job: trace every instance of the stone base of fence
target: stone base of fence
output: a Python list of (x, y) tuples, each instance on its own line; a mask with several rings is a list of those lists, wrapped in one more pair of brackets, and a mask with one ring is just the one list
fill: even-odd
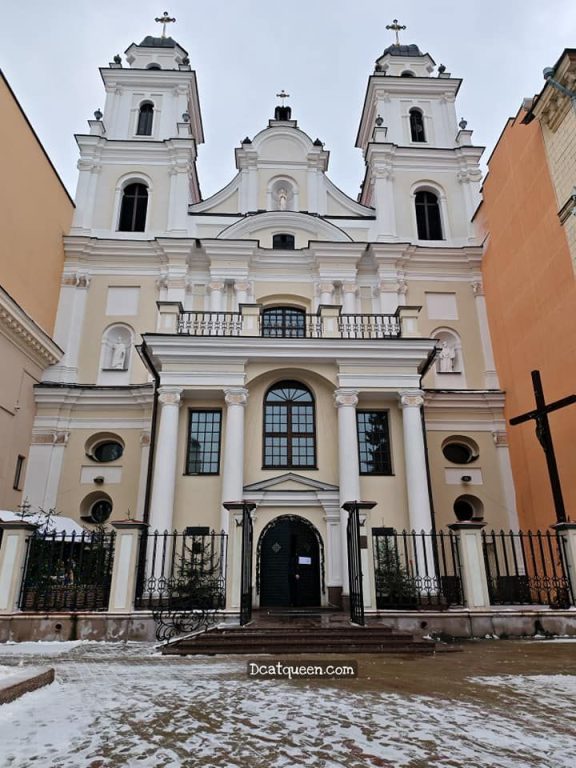
[[(368, 623), (378, 622), (388, 627), (422, 636), (430, 635), (457, 640), (492, 637), (504, 639), (509, 638), (539, 638), (559, 635), (576, 637), (576, 609), (556, 610), (543, 606), (521, 606), (506, 608), (494, 608), (484, 611), (463, 609), (399, 611), (393, 610), (366, 612)], [(138, 641), (143, 642), (155, 642), (155, 624), (150, 610), (123, 614), (115, 613), (73, 613), (27, 614), (17, 613), (0, 616), (0, 652), (2, 642), (56, 641), (85, 640), (112, 642)], [(238, 613), (222, 611), (222, 621), (238, 622)]]

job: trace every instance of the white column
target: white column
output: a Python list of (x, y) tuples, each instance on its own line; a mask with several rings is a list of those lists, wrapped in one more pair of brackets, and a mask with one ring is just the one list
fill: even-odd
[(492, 436), (496, 447), (497, 460), (498, 460), (509, 524), (511, 530), (518, 530), (520, 526), (517, 512), (515, 490), (509, 453), (508, 440), (508, 436), (505, 430), (492, 432)]
[(333, 283), (329, 282), (324, 282), (319, 285), (320, 297), (319, 301), (320, 305), (332, 305), (333, 301), (333, 297), (334, 289)]
[(239, 309), (240, 305), (248, 303), (248, 293), (250, 286), (249, 282), (241, 281), (235, 281), (234, 285), (234, 289), (236, 296), (236, 308)]
[(373, 172), (374, 180), (374, 185), (373, 204), (376, 210), (375, 235), (375, 240), (382, 240), (388, 237), (396, 237), (397, 233), (396, 228), (396, 224), (394, 192), (394, 178), (392, 167), (386, 164), (380, 164), (375, 167)]
[(500, 386), (496, 370), (491, 340), (484, 294), (483, 284), (481, 280), (476, 280), (471, 284), (474, 295), (476, 310), (483, 353), (485, 370), (484, 383), (485, 388), (490, 389), (498, 389)]
[(0, 613), (11, 613), (18, 610), (18, 604), (24, 572), (28, 539), (32, 536), (37, 526), (21, 521), (11, 521), (0, 524), (3, 534), (2, 544), (0, 548)]
[(64, 453), (71, 433), (65, 429), (45, 432), (34, 431), (32, 438), (27, 466), (23, 493), (23, 497), (29, 501), (33, 509), (39, 508), (46, 511), (57, 508), (57, 500), (60, 477), (64, 459)]
[(178, 439), (179, 410), (181, 402), (181, 388), (171, 387), (160, 387), (158, 398), (160, 409), (159, 425), (155, 448), (152, 493), (150, 509), (150, 532), (157, 530), (161, 532), (173, 530), (173, 511), (175, 494), (176, 466)]
[[(248, 397), (248, 390), (242, 387), (225, 389), (225, 401), (227, 405), (222, 474), (222, 502), (242, 501), (243, 496), (244, 474), (244, 432), (245, 408)], [(228, 533), (229, 529), (229, 513), (222, 505), (221, 512), (221, 530)]]
[(125, 520), (110, 523), (116, 532), (114, 555), (108, 611), (112, 613), (124, 613), (133, 612), (136, 588), (138, 561), (141, 538), (148, 525), (131, 520)]
[[(356, 407), (358, 403), (358, 391), (351, 389), (338, 389), (335, 393), (335, 404), (338, 410), (339, 488), (339, 497), (341, 507), (345, 502), (360, 500), (360, 489), (358, 447), (356, 416)], [(347, 540), (346, 533), (348, 517), (348, 513), (341, 509), (340, 514), (340, 528), (343, 594), (349, 594), (348, 563)]]
[(86, 274), (78, 273), (74, 275), (65, 275), (62, 282), (54, 333), (54, 340), (64, 351), (64, 356), (57, 364), (47, 369), (43, 375), (43, 381), (66, 383), (75, 383), (78, 379), (78, 368), (88, 289), (90, 285), (90, 277)]
[(210, 293), (210, 312), (219, 312), (223, 311), (223, 299), (224, 283), (220, 281), (212, 281), (208, 286)]
[(430, 532), (432, 526), (430, 502), (428, 488), (425, 451), (420, 409), (424, 402), (423, 393), (419, 390), (400, 392), (400, 400), (403, 413), (403, 429), (405, 464), (410, 528), (418, 532), (422, 530)]
[(357, 287), (355, 282), (344, 282), (342, 285), (343, 309), (342, 308), (343, 314), (356, 314), (356, 297)]

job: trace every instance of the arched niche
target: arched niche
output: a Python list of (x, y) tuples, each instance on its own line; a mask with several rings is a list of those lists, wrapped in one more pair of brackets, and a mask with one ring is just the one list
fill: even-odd
[(97, 384), (128, 384), (130, 377), (130, 367), (133, 343), (133, 329), (124, 324), (115, 324), (108, 327), (102, 335), (98, 377)]
[(434, 368), (436, 385), (439, 389), (449, 386), (465, 387), (465, 375), (464, 362), (461, 337), (454, 329), (443, 327), (433, 331), (431, 337), (437, 340), (437, 351)]

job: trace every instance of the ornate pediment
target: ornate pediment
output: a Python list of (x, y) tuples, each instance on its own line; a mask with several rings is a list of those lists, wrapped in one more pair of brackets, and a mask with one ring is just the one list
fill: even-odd
[(338, 492), (338, 486), (326, 483), (303, 476), (297, 474), (292, 472), (288, 472), (266, 480), (244, 486), (244, 492), (246, 495), (256, 492), (275, 491), (273, 492), (293, 491), (300, 492), (304, 491), (327, 492)]

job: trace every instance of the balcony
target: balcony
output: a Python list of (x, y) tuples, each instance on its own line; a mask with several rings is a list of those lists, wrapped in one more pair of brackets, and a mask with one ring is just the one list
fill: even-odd
[(316, 314), (307, 314), (302, 311), (279, 308), (264, 308), (256, 304), (241, 305), (239, 312), (220, 312), (184, 311), (179, 302), (158, 302), (160, 313), (159, 332), (194, 337), (252, 337), (294, 339), (315, 339), (332, 338), (366, 340), (377, 340), (419, 337), (417, 322), (420, 307), (400, 306), (394, 314), (342, 314), (340, 306), (321, 306)]

